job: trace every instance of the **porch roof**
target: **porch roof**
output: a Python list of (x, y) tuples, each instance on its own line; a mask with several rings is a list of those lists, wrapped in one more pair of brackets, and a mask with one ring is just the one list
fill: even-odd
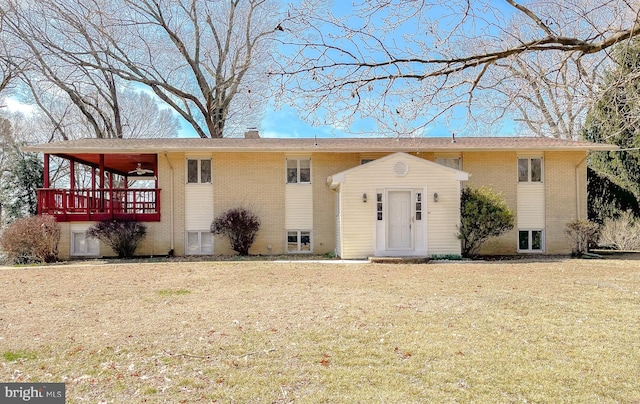
[(349, 152), (418, 152), (509, 151), (532, 150), (540, 151), (613, 150), (619, 149), (615, 145), (541, 137), (456, 137), (455, 142), (451, 138), (431, 137), (393, 138), (395, 137), (369, 138), (260, 138), (256, 139), (236, 138), (207, 139), (197, 138), (116, 139), (100, 139), (92, 138), (55, 142), (23, 147), (25, 151), (64, 155), (91, 154), (138, 154), (172, 152), (332, 152), (336, 153)]
[(100, 165), (100, 155), (104, 153), (104, 158), (103, 162), (105, 170), (125, 176), (136, 177), (144, 177), (153, 176), (153, 174), (139, 174), (135, 172), (137, 167), (155, 172), (157, 165), (157, 154), (153, 153), (118, 153), (96, 152), (78, 153), (71, 150), (67, 150), (63, 153), (57, 153), (51, 152), (49, 153), (69, 160), (78, 162), (89, 166), (98, 168)]

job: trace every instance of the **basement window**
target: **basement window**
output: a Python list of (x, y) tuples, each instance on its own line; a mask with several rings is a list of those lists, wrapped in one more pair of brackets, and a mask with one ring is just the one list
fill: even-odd
[(519, 236), (518, 247), (518, 252), (542, 252), (544, 249), (544, 235), (543, 230), (538, 229), (534, 230), (520, 229), (518, 232)]
[(308, 253), (312, 251), (311, 231), (305, 230), (288, 230), (287, 233), (287, 253)]
[(86, 231), (71, 231), (71, 243), (72, 247), (71, 256), (99, 256), (100, 250), (100, 244), (98, 239), (87, 237)]
[(209, 231), (187, 231), (186, 234), (186, 255), (209, 255), (213, 254), (213, 234)]

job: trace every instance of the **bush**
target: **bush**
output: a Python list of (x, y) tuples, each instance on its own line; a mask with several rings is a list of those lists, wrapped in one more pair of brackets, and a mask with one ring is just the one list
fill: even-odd
[(58, 257), (58, 248), (61, 232), (59, 225), (52, 216), (32, 216), (16, 220), (5, 229), (0, 237), (0, 247), (5, 253), (9, 261), (15, 263), (42, 262), (50, 263), (56, 261)]
[(245, 256), (249, 254), (249, 250), (255, 239), (260, 226), (260, 222), (257, 216), (247, 209), (241, 207), (231, 209), (221, 214), (211, 223), (211, 232), (216, 235), (220, 234), (229, 238), (232, 249), (240, 255)]
[(567, 223), (565, 231), (572, 245), (572, 255), (577, 256), (581, 256), (588, 251), (591, 246), (594, 245), (597, 239), (599, 226), (598, 224), (585, 219), (577, 219), (568, 223)]
[(515, 219), (515, 214), (508, 206), (500, 194), (495, 193), (491, 188), (486, 187), (474, 188), (467, 187), (462, 190), (461, 197), (461, 222), (457, 236), (462, 242), (462, 255), (466, 257), (473, 257), (478, 255), (482, 245), (487, 239), (500, 235), (514, 227)]
[(640, 220), (636, 219), (632, 211), (626, 211), (620, 215), (618, 219), (609, 218), (605, 219), (603, 225), (600, 230), (598, 241), (598, 245), (604, 247), (608, 247), (619, 250), (640, 250)]
[(119, 258), (129, 258), (133, 257), (139, 243), (146, 235), (146, 226), (139, 222), (127, 220), (106, 220), (95, 224), (89, 228), (86, 232), (87, 237), (97, 238), (106, 244), (110, 246), (113, 251), (117, 254)]

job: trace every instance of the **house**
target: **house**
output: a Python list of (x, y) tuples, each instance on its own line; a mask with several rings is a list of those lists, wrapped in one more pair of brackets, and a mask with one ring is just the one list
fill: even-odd
[(327, 138), (265, 139), (252, 133), (245, 138), (83, 139), (28, 146), (24, 150), (44, 153), (44, 188), (38, 190), (39, 214), (53, 214), (62, 225), (61, 258), (112, 255), (111, 249), (85, 236), (86, 229), (97, 220), (124, 218), (145, 222), (149, 232), (136, 253), (143, 255), (165, 255), (172, 250), (177, 255), (231, 254), (228, 241), (210, 234), (210, 225), (215, 216), (231, 208), (243, 206), (255, 212), (261, 221), (261, 228), (251, 250), (251, 254), (322, 254), (333, 252), (346, 260), (374, 256), (428, 256), (461, 253), (456, 233), (460, 218), (460, 191), (463, 186), (487, 186), (502, 194), (518, 218), (515, 229), (486, 243), (482, 254), (511, 254), (524, 253), (565, 254), (571, 251), (565, 235), (565, 224), (577, 218), (586, 218), (586, 160), (589, 152), (613, 149), (610, 145), (546, 138), (517, 137), (399, 138)]

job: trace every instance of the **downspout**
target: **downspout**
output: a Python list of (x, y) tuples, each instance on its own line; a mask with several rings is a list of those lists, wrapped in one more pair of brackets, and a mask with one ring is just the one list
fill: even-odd
[(174, 246), (175, 248), (174, 241), (174, 169), (167, 155), (167, 152), (163, 152), (164, 156), (170, 168), (170, 235), (171, 233), (170, 240), (170, 251), (174, 252)]

